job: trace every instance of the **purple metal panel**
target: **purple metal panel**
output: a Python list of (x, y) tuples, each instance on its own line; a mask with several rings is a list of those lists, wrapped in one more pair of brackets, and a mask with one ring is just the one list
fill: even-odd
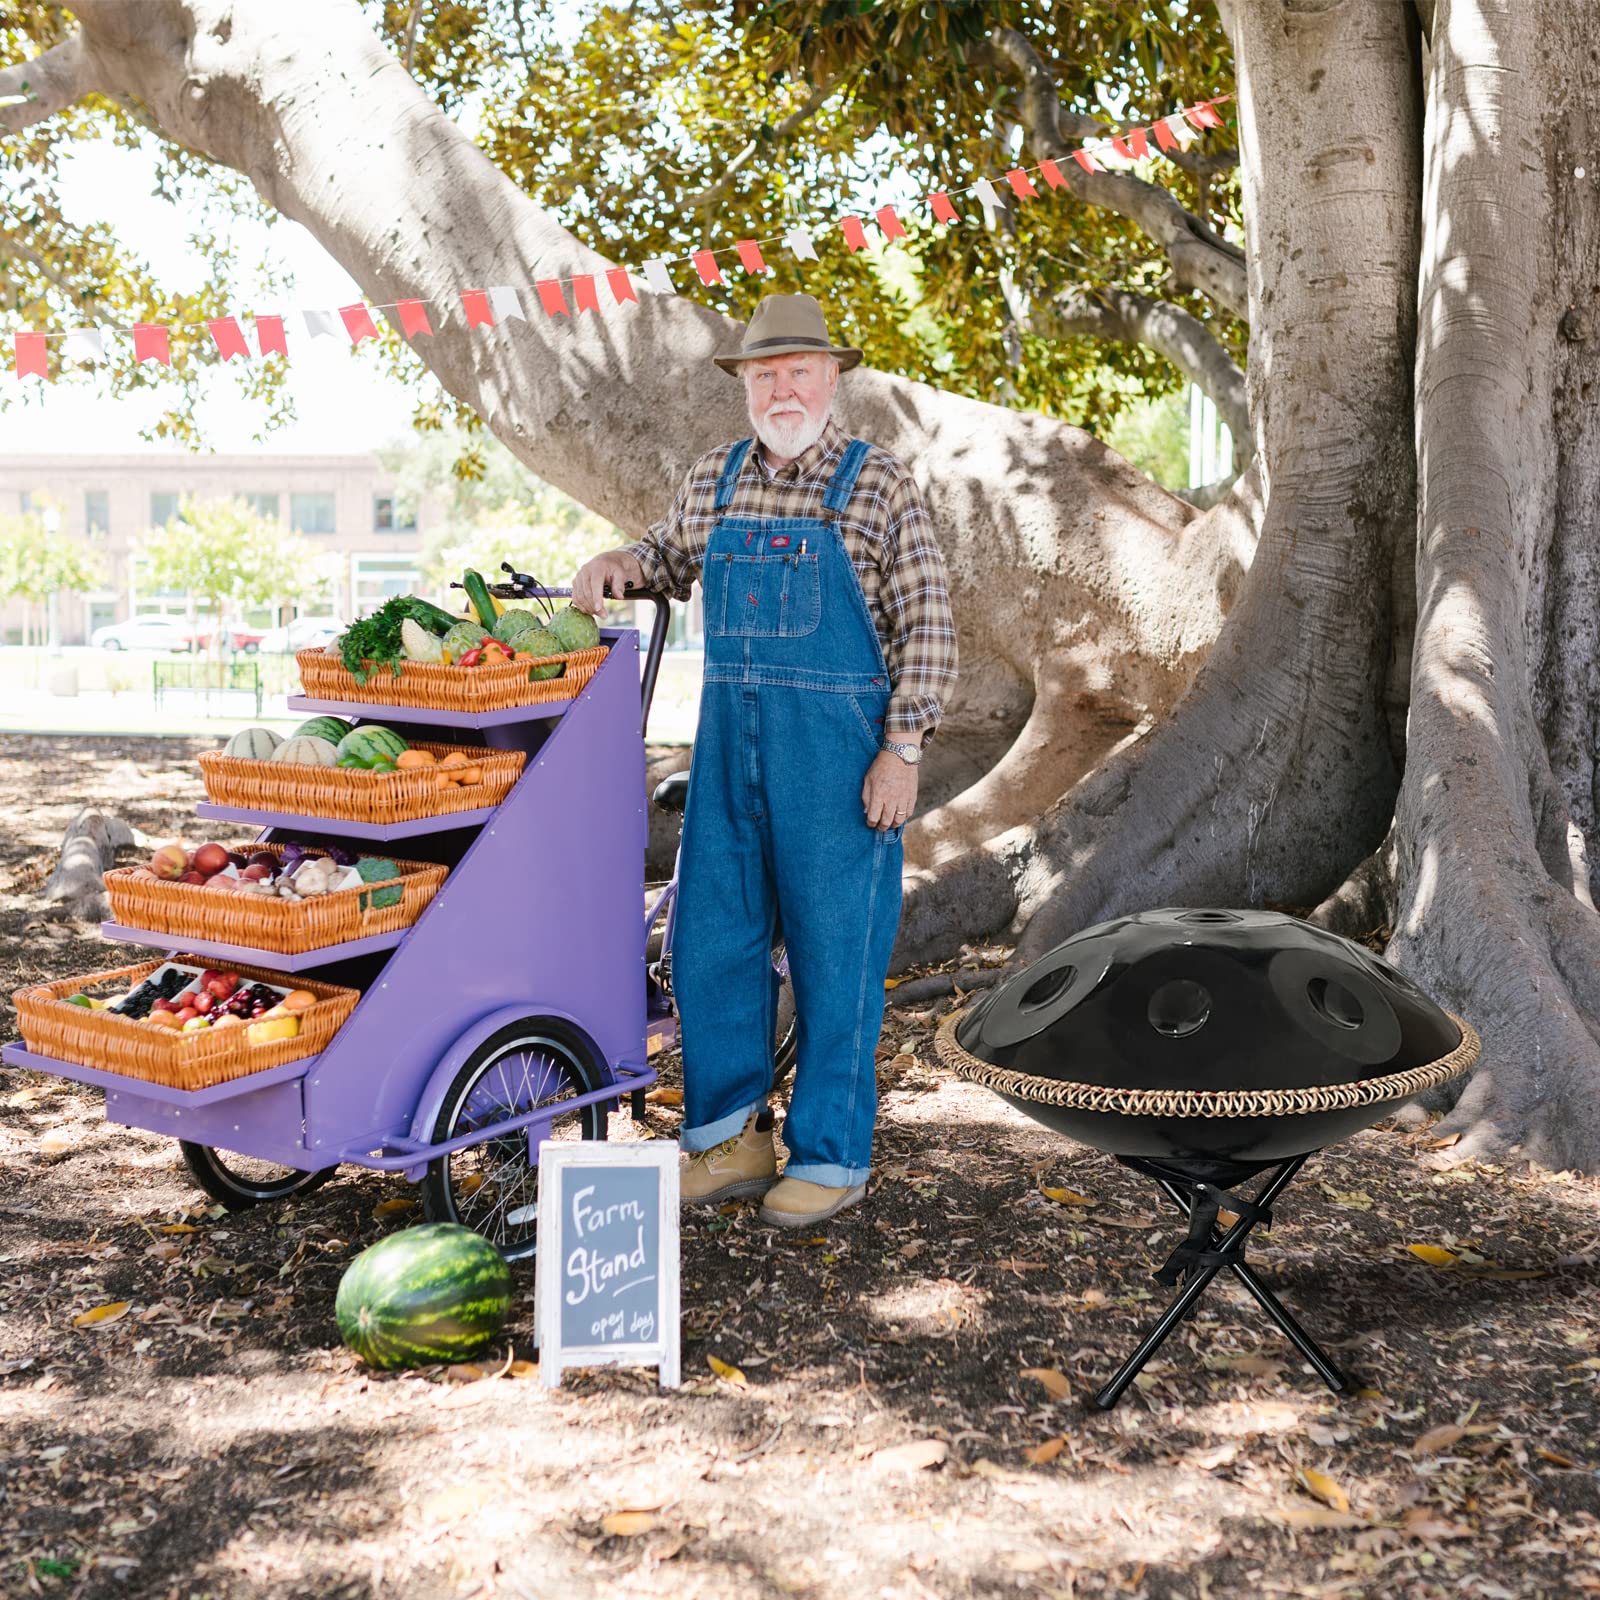
[[(644, 749), (638, 726), (638, 637), (625, 629), (598, 671), (531, 758), (522, 779), (495, 812), (321, 1058), (306, 1085), (307, 1145), (314, 1161), (411, 1131), (413, 1115), (436, 1066), (466, 1030), (489, 1013), (514, 1006), (527, 1015), (561, 1012), (575, 1017), (612, 1066), (645, 1058), (644, 948), (638, 911), (644, 891)], [(348, 825), (321, 823), (319, 832), (349, 833)]]
[(196, 815), (205, 819), (238, 822), (300, 834), (313, 834), (326, 837), (387, 841), (481, 825), (494, 817), (499, 808), (492, 807), (444, 814), (389, 824), (360, 823), (299, 814), (231, 807), (202, 801), (196, 808)]
[[(303, 1145), (303, 1079), (257, 1086), (247, 1094), (203, 1105), (177, 1105), (136, 1092), (107, 1091), (106, 1120), (306, 1170), (314, 1166)], [(323, 1159), (316, 1166), (333, 1164)]]
[(405, 929), (294, 954), (232, 944), (186, 938), (177, 944), (172, 934), (131, 928), (106, 921), (101, 928), (102, 936), (111, 940), (152, 946), (174, 954), (181, 952), (221, 961), (241, 963), (288, 972), (311, 970), (344, 960), (394, 948), (404, 939)]
[(51, 1074), (101, 1088), (175, 1106), (191, 1108), (212, 1105), (248, 1096), (261, 1088), (304, 1077), (319, 1058), (314, 1054), (270, 1069), (199, 1090), (187, 1090), (147, 1082), (97, 1068), (28, 1051), (22, 1044), (12, 1043), (0, 1050), (0, 1061), (7, 1065)]

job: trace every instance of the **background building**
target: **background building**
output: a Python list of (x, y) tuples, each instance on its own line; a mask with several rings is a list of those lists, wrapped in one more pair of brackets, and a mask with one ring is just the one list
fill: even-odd
[[(26, 512), (45, 497), (61, 506), (60, 529), (92, 548), (104, 573), (104, 587), (85, 595), (63, 594), (55, 600), (54, 636), (61, 645), (83, 644), (97, 627), (145, 612), (186, 612), (188, 595), (142, 590), (132, 548), (140, 534), (176, 516), (180, 497), (244, 498), (262, 515), (280, 520), (324, 553), (328, 582), (322, 598), (299, 606), (301, 613), (331, 613), (347, 620), (378, 605), (386, 596), (417, 587), (423, 543), (432, 526), (433, 506), (425, 499), (412, 510), (398, 500), (392, 482), (374, 455), (203, 455), (175, 452), (99, 456), (84, 454), (0, 455), (0, 512)], [(0, 604), (0, 638), (20, 641), (25, 608), (20, 600)]]

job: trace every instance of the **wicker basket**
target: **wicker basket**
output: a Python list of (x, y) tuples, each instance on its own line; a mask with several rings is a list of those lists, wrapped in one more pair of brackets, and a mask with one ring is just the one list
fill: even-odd
[[(280, 987), (302, 988), (318, 995), (318, 1003), (301, 1014), (301, 1032), (290, 1038), (252, 1045), (246, 1028), (176, 1032), (143, 1021), (68, 1004), (65, 998), (93, 986), (124, 981), (130, 989), (167, 962), (160, 960), (24, 988), (13, 995), (20, 1033), (28, 1050), (135, 1079), (183, 1089), (200, 1089), (278, 1066), (323, 1051), (359, 1000), (359, 991), (244, 966), (228, 966), (242, 977)], [(175, 957), (178, 964), (206, 967), (198, 958)]]
[[(144, 867), (119, 868), (104, 874), (113, 919), (123, 926), (171, 934), (177, 937), (238, 945), (293, 955), (411, 927), (431, 900), (448, 873), (443, 865), (398, 860), (401, 901), (381, 908), (372, 906), (373, 889), (351, 888), (298, 901), (231, 892), (157, 878)], [(283, 855), (285, 845), (257, 843), (249, 849)]]
[(199, 759), (207, 793), (212, 802), (251, 811), (268, 811), (327, 819), (383, 824), (496, 806), (505, 798), (519, 777), (527, 756), (522, 752), (416, 742), (410, 746), (442, 757), (459, 749), (483, 773), (480, 784), (439, 786), (437, 770), (426, 767), (384, 772), (228, 756), (222, 751), (201, 752)]
[(583, 689), (606, 656), (607, 647), (603, 646), (541, 659), (565, 664), (561, 676), (530, 682), (531, 663), (521, 661), (470, 667), (405, 661), (397, 677), (389, 668), (375, 667), (363, 686), (344, 665), (340, 656), (318, 649), (300, 651), (296, 658), (305, 695), (312, 699), (471, 712), (498, 710), (572, 699)]

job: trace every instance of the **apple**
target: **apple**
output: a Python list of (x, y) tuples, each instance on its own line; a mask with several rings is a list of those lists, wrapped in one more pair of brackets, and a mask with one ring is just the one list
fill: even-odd
[(209, 1018), (204, 1016), (196, 1016), (190, 1018), (183, 1023), (182, 1031), (189, 1032), (194, 1032), (209, 1028), (212, 1024)]
[(174, 1013), (180, 1024), (188, 1022), (198, 1016), (199, 1012), (192, 1006), (186, 1004)]
[(257, 851), (250, 856), (249, 863), (253, 866), (264, 866), (275, 872), (280, 864), (277, 855), (269, 851)]
[(238, 988), (240, 980), (237, 974), (208, 971), (202, 975), (202, 988), (218, 1001), (225, 1000)]
[(183, 883), (204, 886), (207, 881), (207, 875), (202, 872), (191, 870), (181, 875), (178, 881)]
[(174, 1001), (166, 997), (159, 997), (152, 1002), (152, 1011), (169, 1012), (177, 1009)]
[(217, 842), (208, 842), (203, 844), (193, 853), (192, 867), (209, 877), (221, 872), (229, 863), (228, 851)]
[(244, 1019), (234, 1014), (223, 1014), (214, 1018), (212, 1026), (218, 1029), (232, 1027), (239, 1027), (244, 1025)]
[(186, 1001), (190, 1008), (202, 1015), (207, 1015), (213, 1009), (217, 1002), (217, 996), (203, 988), (186, 996)]
[(150, 870), (159, 878), (170, 881), (178, 881), (189, 868), (189, 856), (181, 845), (174, 843), (161, 846), (153, 854), (149, 863)]
[(241, 870), (240, 874), (241, 878), (257, 882), (269, 879), (273, 874), (273, 867), (259, 862), (253, 862)]

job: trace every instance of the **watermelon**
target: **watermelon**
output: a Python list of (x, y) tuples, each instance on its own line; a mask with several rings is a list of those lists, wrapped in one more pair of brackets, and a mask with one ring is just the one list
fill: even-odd
[(260, 760), (269, 760), (282, 742), (278, 734), (263, 726), (242, 730), (230, 738), (224, 750), (226, 756)]
[(337, 755), (340, 759), (353, 758), (367, 763), (380, 756), (387, 756), (392, 760), (410, 748), (407, 742), (391, 730), (380, 725), (370, 724), (353, 728), (337, 744)]
[(326, 738), (308, 735), (295, 735), (274, 750), (270, 759), (277, 762), (331, 766), (338, 761), (338, 748)]
[(323, 739), (337, 746), (341, 739), (351, 731), (352, 724), (334, 716), (327, 715), (312, 718), (296, 729), (291, 737), (313, 737)]
[(511, 1273), (497, 1249), (478, 1233), (454, 1223), (430, 1223), (398, 1231), (363, 1251), (345, 1271), (336, 1294), (335, 1314), (341, 1338), (363, 1361), (381, 1370), (471, 1359), (492, 1341), (512, 1312)]

